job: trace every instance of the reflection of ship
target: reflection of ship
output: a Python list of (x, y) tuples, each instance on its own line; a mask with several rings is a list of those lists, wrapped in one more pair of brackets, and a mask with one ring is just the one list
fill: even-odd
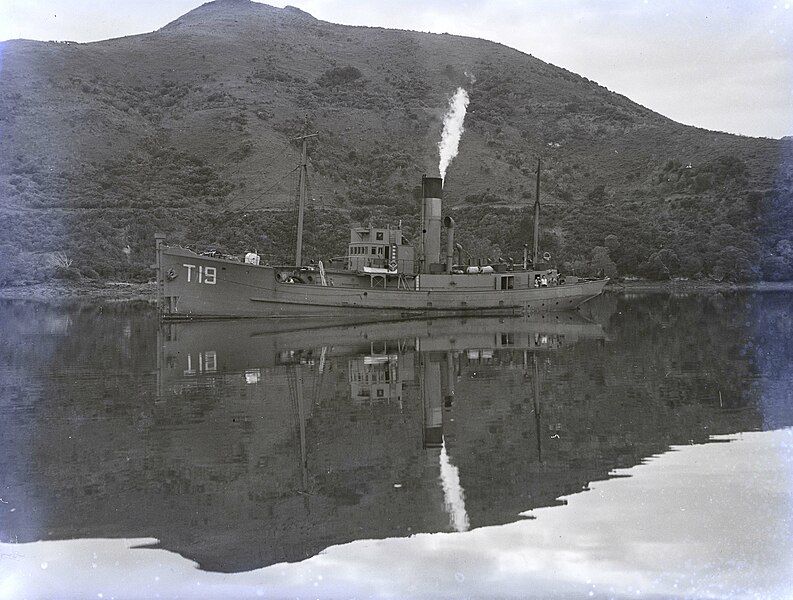
[[(462, 532), (470, 525), (460, 473), (453, 456), (454, 433), (450, 437), (446, 421), (454, 400), (456, 380), (467, 367), (526, 369), (528, 356), (569, 347), (579, 340), (604, 338), (602, 327), (573, 314), (520, 318), (446, 319), (314, 329), (262, 334), (256, 321), (169, 323), (161, 325), (159, 364), (159, 392), (161, 400), (170, 403), (173, 398), (185, 399), (197, 393), (231, 387), (273, 409), (273, 403), (288, 400), (289, 408), (277, 412), (290, 417), (280, 422), (283, 434), (270, 434), (275, 441), (291, 436), (299, 450), (294, 453), (295, 465), (300, 465), (300, 495), (315, 496), (322, 472), (335, 472), (339, 462), (327, 459), (327, 438), (326, 423), (316, 414), (328, 400), (326, 382), (339, 375), (329, 372), (344, 364), (349, 401), (359, 410), (370, 410), (386, 419), (382, 426), (397, 417), (403, 426), (410, 422), (419, 445), (412, 445), (413, 461), (422, 453), (422, 488), (439, 495), (433, 503), (444, 508), (432, 518), (436, 524), (429, 526), (420, 519), (409, 530), (421, 531), (449, 527)], [(354, 452), (341, 462), (356, 460)], [(279, 424), (271, 422), (270, 430)]]
[[(269, 320), (250, 320), (186, 322), (171, 322), (162, 324), (160, 331), (159, 373), (162, 386), (176, 380), (186, 385), (195, 380), (184, 376), (227, 372), (248, 373), (248, 379), (256, 379), (255, 369), (280, 365), (320, 361), (336, 355), (362, 355), (368, 352), (374, 356), (374, 344), (379, 343), (403, 353), (409, 351), (454, 351), (486, 349), (546, 349), (568, 345), (579, 339), (604, 337), (602, 327), (584, 319), (575, 313), (555, 313), (521, 317), (449, 318), (286, 330), (271, 332)], [(384, 361), (381, 357), (371, 361)]]
[(401, 405), (402, 401), (402, 386), (405, 381), (412, 381), (412, 354), (399, 354), (388, 349), (387, 344), (383, 344), (382, 348), (376, 350), (373, 343), (369, 355), (349, 357), (348, 362), (348, 375), (350, 386), (350, 397), (361, 402), (395, 401)]

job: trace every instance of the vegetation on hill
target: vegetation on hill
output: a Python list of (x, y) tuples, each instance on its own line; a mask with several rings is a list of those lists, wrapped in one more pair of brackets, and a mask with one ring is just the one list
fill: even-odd
[(338, 25), (322, 22), (294, 8), (279, 9), (245, 0), (220, 0), (206, 4), (154, 33), (89, 44), (13, 41), (2, 43), (0, 71), (0, 284), (60, 278), (113, 278), (144, 280), (152, 275), (154, 233), (161, 230), (173, 242), (235, 254), (257, 249), (270, 261), (288, 261), (293, 254), (295, 176), (300, 147), (290, 139), (305, 132), (319, 132), (310, 149), (312, 206), (306, 230), (307, 258), (326, 258), (344, 253), (348, 224), (364, 221), (403, 222), (411, 233), (419, 209), (413, 193), (422, 173), (437, 173), (437, 144), (447, 100), (458, 84), (467, 88), (471, 99), (459, 154), (446, 175), (446, 207), (459, 223), (460, 240), (472, 256), (519, 259), (530, 235), (536, 159), (542, 157), (543, 250), (551, 253), (553, 265), (584, 275), (596, 273), (654, 278), (697, 277), (729, 281), (793, 279), (793, 218), (790, 208), (793, 184), (789, 141), (749, 138), (682, 126), (582, 77), (495, 43), (461, 37)]

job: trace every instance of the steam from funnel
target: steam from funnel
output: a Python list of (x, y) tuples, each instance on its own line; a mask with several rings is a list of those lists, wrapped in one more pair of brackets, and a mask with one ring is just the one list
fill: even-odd
[(469, 104), (469, 97), (465, 89), (459, 87), (449, 102), (449, 108), (444, 116), (443, 129), (441, 139), (438, 145), (439, 151), (439, 170), (441, 179), (445, 180), (446, 171), (452, 160), (457, 156), (459, 143), (461, 137), (464, 130), (463, 124), (468, 104)]

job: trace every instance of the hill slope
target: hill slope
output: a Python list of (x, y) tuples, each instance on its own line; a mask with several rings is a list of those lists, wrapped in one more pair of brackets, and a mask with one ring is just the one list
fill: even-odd
[(718, 133), (680, 125), (588, 80), (505, 46), (473, 38), (328, 24), (294, 8), (279, 9), (245, 0), (219, 0), (203, 5), (153, 33), (87, 44), (10, 41), (0, 47), (0, 205), (6, 224), (0, 236), (9, 259), (4, 278), (47, 276), (30, 264), (34, 252), (62, 250), (89, 274), (148, 277), (153, 230), (162, 229), (173, 239), (242, 252), (255, 247), (273, 259), (284, 260), (291, 252), (294, 173), (300, 149), (289, 139), (306, 131), (321, 134), (310, 149), (315, 212), (309, 219), (307, 256), (343, 252), (347, 222), (371, 218), (413, 222), (417, 208), (411, 192), (423, 173), (437, 173), (437, 145), (447, 101), (458, 85), (467, 88), (471, 99), (459, 153), (447, 173), (446, 203), (466, 232), (462, 238), (471, 254), (517, 256), (531, 229), (525, 207), (533, 201), (533, 171), (538, 156), (543, 157), (544, 246), (556, 261), (582, 273), (600, 269), (658, 277), (701, 274), (718, 278), (790, 278), (793, 265), (789, 204), (792, 172), (785, 142)]

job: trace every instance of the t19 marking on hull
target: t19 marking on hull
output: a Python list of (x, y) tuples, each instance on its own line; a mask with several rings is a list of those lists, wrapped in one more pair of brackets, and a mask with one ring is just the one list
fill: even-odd
[[(216, 283), (216, 267), (206, 267), (198, 265), (197, 270), (197, 283), (201, 283), (215, 285)], [(192, 282), (193, 269), (196, 269), (196, 265), (188, 264), (183, 264), (183, 266), (187, 268), (187, 283)]]

